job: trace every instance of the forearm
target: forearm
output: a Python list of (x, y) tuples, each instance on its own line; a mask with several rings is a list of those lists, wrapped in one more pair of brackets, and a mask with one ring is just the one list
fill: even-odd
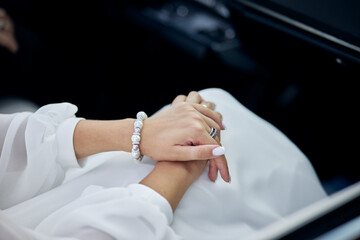
[(75, 153), (78, 159), (94, 154), (102, 152), (111, 151), (125, 151), (130, 152), (131, 150), (132, 144), (130, 139), (134, 129), (133, 128), (134, 119), (128, 119), (107, 121), (91, 120), (81, 120), (77, 125), (74, 132), (74, 147)]
[[(131, 151), (132, 145), (131, 138), (133, 131), (133, 127), (134, 119), (125, 119), (123, 120), (106, 121), (88, 120), (80, 120), (76, 127), (74, 134), (74, 146), (76, 155), (78, 159), (94, 154), (107, 151)], [(196, 179), (204, 168), (206, 162), (200, 161), (194, 162), (190, 161), (186, 162), (158, 162), (152, 172), (139, 183), (141, 183), (151, 188), (168, 200), (174, 211), (187, 190)]]
[[(230, 178), (224, 150), (220, 142), (220, 130), (224, 129), (222, 125), (222, 118), (220, 113), (215, 112), (202, 104), (202, 99), (196, 92), (187, 98), (185, 102), (179, 96), (180, 101), (174, 101), (171, 106), (163, 109), (143, 122), (143, 126), (141, 130), (141, 138), (139, 146), (140, 153), (149, 157), (157, 161), (178, 161), (201, 160), (211, 160), (209, 165), (209, 178), (214, 182), (219, 169), (221, 176), (228, 183)], [(123, 119), (125, 120), (107, 121), (102, 121), (86, 120), (80, 121), (75, 130), (74, 137), (74, 145), (76, 157), (79, 159), (96, 153), (108, 151), (131, 151), (132, 147), (131, 137), (134, 132), (134, 125), (135, 119)], [(219, 133), (214, 136), (209, 135), (212, 128), (217, 128)], [(195, 96), (200, 99), (191, 99)]]

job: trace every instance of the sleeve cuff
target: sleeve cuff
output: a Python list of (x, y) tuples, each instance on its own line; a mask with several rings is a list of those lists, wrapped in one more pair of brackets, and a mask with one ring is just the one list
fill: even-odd
[(160, 211), (165, 214), (166, 217), (169, 225), (172, 223), (173, 218), (173, 214), (171, 206), (167, 200), (162, 196), (158, 193), (152, 189), (142, 184), (132, 184), (127, 188), (134, 194), (159, 207)]
[(58, 154), (57, 154), (59, 164), (65, 169), (72, 168), (79, 168), (80, 166), (76, 157), (73, 142), (73, 136), (75, 128), (78, 122), (84, 118), (77, 118), (73, 117), (75, 118), (70, 118), (61, 123), (57, 130), (57, 136)]

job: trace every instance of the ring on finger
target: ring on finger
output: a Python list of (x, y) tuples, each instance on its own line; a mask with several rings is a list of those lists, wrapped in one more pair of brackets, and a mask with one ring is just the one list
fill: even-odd
[(212, 138), (215, 139), (215, 138), (217, 134), (217, 129), (213, 127), (211, 127), (210, 133), (209, 133)]
[(212, 110), (216, 109), (215, 108), (215, 104), (211, 102), (204, 101), (200, 104), (203, 106)]

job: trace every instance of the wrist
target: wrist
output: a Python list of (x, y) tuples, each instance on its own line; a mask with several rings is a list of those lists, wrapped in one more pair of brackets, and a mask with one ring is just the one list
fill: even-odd
[(157, 162), (157, 163), (151, 173), (143, 179), (140, 183), (149, 187), (164, 197), (170, 204), (173, 210), (174, 211), (185, 193), (192, 183), (193, 179), (187, 170), (187, 169), (179, 165), (175, 162)]
[(118, 121), (118, 126), (116, 135), (118, 136), (117, 149), (121, 151), (130, 152), (131, 152), (132, 148), (132, 143), (131, 138), (133, 134), (134, 129), (134, 125), (135, 119), (133, 118), (127, 118)]
[(186, 162), (170, 161), (160, 161), (156, 164), (155, 168), (167, 174), (172, 178), (172, 176), (176, 176), (176, 180), (183, 182), (185, 185), (190, 186), (197, 178), (199, 176), (198, 171), (194, 165), (192, 165), (190, 161)]

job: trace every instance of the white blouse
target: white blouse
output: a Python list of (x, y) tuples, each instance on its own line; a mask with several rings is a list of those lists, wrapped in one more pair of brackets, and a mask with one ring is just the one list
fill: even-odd
[(25, 112), (16, 114), (0, 115), (0, 145), (1, 149), (0, 174), (0, 208), (3, 209), (24, 201), (42, 193), (60, 184), (64, 179), (66, 170), (70, 168), (79, 166), (73, 150), (73, 131), (80, 118), (75, 118), (76, 106), (66, 103), (49, 105), (40, 108), (36, 113)]
[(237, 239), (248, 236), (263, 227), (283, 218), (307, 205), (326, 197), (325, 193), (308, 159), (289, 139), (273, 126), (251, 112), (225, 91), (218, 89), (208, 89), (200, 92), (204, 99), (215, 102), (218, 111), (222, 113), (227, 130), (222, 132), (222, 142), (225, 147), (232, 180), (230, 184), (223, 182), (220, 177), (214, 184), (208, 179), (206, 170), (185, 194), (174, 214), (168, 202), (159, 194), (138, 182), (150, 172), (154, 166), (154, 161), (145, 157), (142, 164), (136, 164), (129, 153), (121, 152), (109, 152), (97, 154), (81, 160), (79, 165), (74, 152), (72, 139), (75, 126), (80, 119), (75, 116), (77, 107), (68, 103), (46, 105), (34, 113), (21, 113), (9, 115), (0, 115), (0, 210), (0, 239), (173, 239)]

